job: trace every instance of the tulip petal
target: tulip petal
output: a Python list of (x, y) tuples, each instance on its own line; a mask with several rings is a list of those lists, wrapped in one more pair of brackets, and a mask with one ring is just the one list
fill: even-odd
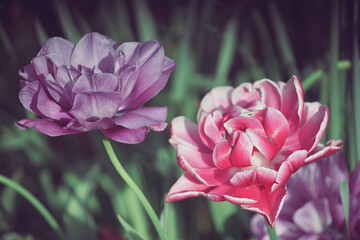
[(233, 167), (246, 167), (251, 166), (251, 156), (253, 152), (253, 146), (249, 138), (244, 132), (240, 131), (238, 131), (239, 136), (238, 137), (236, 141), (230, 156), (230, 159)]
[(114, 119), (115, 123), (120, 126), (131, 129), (137, 129), (143, 127), (149, 127), (154, 124), (160, 124), (166, 121), (167, 115), (167, 107), (143, 107), (141, 108), (127, 111), (122, 115)]
[(199, 169), (195, 171), (195, 175), (199, 181), (200, 181), (209, 186), (217, 186), (221, 185), (229, 180), (233, 175), (236, 171), (236, 169), (234, 168), (221, 169), (215, 168), (212, 168), (208, 169)]
[(176, 149), (178, 144), (179, 145), (183, 145), (193, 149), (198, 150), (202, 152), (210, 152), (210, 151), (203, 143), (198, 132), (198, 126), (185, 117), (177, 117), (172, 120), (170, 128), (170, 136), (171, 134), (170, 142)]
[(116, 92), (92, 92), (94, 93), (88, 92), (90, 93), (79, 93), (75, 96), (74, 103), (72, 109), (68, 112), (78, 119), (89, 121), (95, 121), (102, 118), (107, 117), (112, 118), (118, 110), (121, 102), (121, 97), (120, 93)]
[(260, 91), (261, 99), (262, 102), (268, 107), (273, 108), (279, 110), (281, 110), (281, 104), (282, 106), (281, 98), (281, 94), (279, 86), (274, 82), (268, 79), (262, 79), (264, 80), (256, 81), (254, 84), (254, 88)]
[(272, 141), (265, 137), (259, 134), (259, 133), (252, 129), (248, 128), (246, 131), (246, 133), (250, 139), (254, 147), (255, 147), (270, 161), (272, 160), (277, 153), (278, 150), (276, 145)]
[(204, 144), (210, 148), (211, 149), (215, 147), (215, 145), (223, 139), (217, 124), (217, 119), (219, 119), (219, 113), (221, 116), (221, 113), (217, 111), (212, 114), (207, 115), (200, 124), (199, 126), (199, 130), (200, 136)]
[(293, 76), (282, 88), (282, 107), (281, 111), (288, 121), (289, 123), (290, 129), (290, 133), (297, 129), (298, 129), (299, 126), (301, 122), (301, 117), (303, 113), (304, 107), (304, 95), (302, 87), (299, 80), (296, 76)]
[(259, 193), (258, 201), (252, 204), (246, 204), (241, 205), (242, 208), (248, 210), (258, 213), (264, 216), (271, 227), (273, 227), (275, 223), (275, 222), (278, 217), (283, 206), (286, 194), (285, 184), (283, 186), (276, 189), (277, 190), (271, 191), (271, 192), (265, 189), (260, 189), (258, 195)]
[(54, 53), (56, 53), (62, 55), (64, 59), (67, 64), (69, 67), (68, 63), (70, 62), (70, 56), (72, 51), (74, 47), (73, 43), (67, 40), (60, 37), (52, 37), (47, 40), (43, 45), (39, 53), (38, 52), (38, 56), (43, 55)]
[(240, 117), (235, 117), (227, 121), (224, 125), (224, 126), (228, 133), (230, 133), (230, 134), (237, 130), (246, 131), (246, 129), (250, 128), (260, 133), (265, 134), (264, 128), (259, 120), (253, 117), (247, 116), (238, 116)]
[(283, 146), (288, 136), (289, 132), (289, 125), (286, 118), (282, 115), (282, 113), (275, 109), (271, 108), (268, 108), (258, 113), (263, 119), (262, 121), (266, 136), (268, 136), (276, 145), (278, 150), (280, 150)]
[(213, 157), (212, 153), (206, 152), (201, 152), (192, 148), (188, 147), (189, 146), (179, 144), (177, 147), (177, 157), (179, 164), (180, 167), (186, 171), (194, 172), (194, 174), (197, 169), (203, 169), (214, 168), (215, 166), (213, 162)]
[(277, 173), (276, 171), (268, 168), (263, 167), (259, 167), (257, 168), (240, 171), (234, 174), (230, 181), (231, 184), (238, 187), (247, 187), (251, 185), (257, 185), (266, 187), (270, 187), (275, 181)]
[(341, 140), (331, 140), (327, 142), (326, 146), (319, 144), (309, 153), (305, 161), (306, 164), (308, 164), (315, 161), (325, 157), (329, 156), (333, 154), (341, 149), (343, 145), (343, 141)]
[(224, 139), (217, 143), (214, 149), (213, 154), (213, 159), (214, 163), (217, 168), (231, 168), (232, 166), (231, 160), (230, 159), (230, 155), (232, 151), (233, 148), (232, 147), (227, 140)]
[(120, 90), (121, 93), (124, 99), (127, 98), (133, 89), (135, 85), (138, 78), (139, 70), (138, 66), (134, 65), (127, 68), (123, 71), (121, 73), (119, 76), (121, 89)]
[(15, 124), (21, 129), (29, 128), (33, 128), (38, 131), (49, 136), (55, 137), (56, 136), (66, 135), (69, 134), (80, 133), (80, 131), (73, 130), (64, 128), (65, 127), (59, 124), (54, 121), (45, 119), (22, 119)]
[(217, 109), (221, 111), (225, 110), (232, 105), (231, 100), (231, 94), (234, 88), (230, 87), (214, 87), (209, 93), (205, 95), (201, 102), (199, 112), (204, 111), (202, 112), (209, 113), (210, 113)]
[(70, 64), (77, 69), (84, 67), (90, 70), (92, 70), (96, 67), (100, 69), (103, 72), (109, 73), (113, 73), (114, 69), (114, 60), (115, 48), (117, 44), (112, 40), (98, 33), (89, 33), (84, 36), (75, 46), (71, 55), (70, 60)]
[(112, 74), (106, 73), (97, 73), (99, 74), (94, 74), (93, 79), (92, 78), (93, 82), (92, 91), (99, 92), (110, 92), (119, 90), (120, 86), (120, 84), (118, 78)]
[(32, 112), (38, 116), (43, 116), (41, 112), (38, 109), (36, 104), (35, 104), (39, 90), (40, 90), (41, 86), (39, 81), (34, 81), (30, 82), (22, 81), (25, 83), (23, 87), (21, 89), (19, 93), (19, 97), (20, 101), (26, 109)]
[(281, 164), (277, 175), (276, 182), (281, 185), (281, 184), (285, 184), (293, 173), (297, 171), (300, 167), (304, 165), (305, 159), (307, 155), (307, 151), (303, 150), (301, 150), (293, 153)]
[(241, 107), (247, 106), (250, 103), (257, 100), (260, 100), (261, 98), (259, 91), (257, 91), (254, 87), (252, 83), (242, 83), (242, 84), (233, 90), (231, 94), (231, 98), (232, 104), (237, 105)]
[(243, 188), (239, 187), (235, 187), (229, 183), (225, 183), (225, 184), (219, 186), (214, 189), (210, 192), (210, 194), (223, 197), (226, 200), (232, 203), (240, 205), (247, 204), (253, 204), (257, 202), (259, 200), (260, 196), (260, 192), (257, 186), (253, 185), (246, 187)]
[(305, 232), (316, 233), (320, 233), (324, 231), (329, 227), (332, 222), (332, 219), (329, 207), (328, 199), (321, 199), (319, 200), (309, 201), (303, 206), (294, 213), (293, 218), (294, 223), (296, 223), (299, 228)]
[[(210, 192), (215, 187), (210, 187), (204, 184), (199, 181), (192, 175), (188, 173), (184, 173), (177, 181), (172, 187), (169, 192), (167, 197), (166, 202), (169, 202), (181, 200), (191, 197), (206, 196), (208, 192)], [(221, 201), (221, 198), (219, 197), (214, 196), (211, 200), (216, 201)], [(212, 196), (208, 196), (209, 199)]]
[(100, 130), (106, 136), (116, 141), (129, 144), (136, 144), (142, 142), (145, 138), (149, 131), (147, 127), (143, 127), (138, 129), (129, 129), (119, 126), (116, 127), (111, 129)]

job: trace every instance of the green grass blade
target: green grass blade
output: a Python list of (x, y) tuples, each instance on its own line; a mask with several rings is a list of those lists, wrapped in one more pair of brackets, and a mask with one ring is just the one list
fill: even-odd
[(0, 174), (0, 182), (13, 189), (22, 196), (30, 202), (39, 212), (44, 218), (49, 225), (51, 226), (54, 231), (58, 233), (58, 235), (63, 239), (64, 235), (59, 225), (55, 219), (51, 214), (38, 199), (27, 190), (17, 183), (3, 175)]
[(216, 231), (220, 236), (223, 235), (223, 236), (226, 234), (225, 229), (225, 223), (231, 215), (235, 214), (236, 213), (238, 209), (237, 205), (232, 204), (228, 202), (214, 202), (210, 201), (209, 204), (210, 211), (212, 218), (213, 223), (215, 227)]
[(48, 38), (48, 36), (40, 21), (40, 20), (37, 16), (35, 19), (35, 29), (37, 38), (40, 45), (42, 45)]
[(328, 130), (329, 128), (329, 139), (340, 139), (342, 134), (343, 129), (343, 125), (342, 108), (341, 103), (343, 102), (341, 98), (341, 94), (339, 90), (341, 88), (339, 74), (337, 66), (339, 51), (339, 0), (333, 0), (332, 3), (331, 26), (330, 53), (330, 63), (329, 86), (330, 92), (329, 106), (330, 116)]
[(138, 232), (130, 225), (119, 215), (117, 215), (117, 217), (120, 223), (128, 235), (129, 235), (130, 239), (137, 240), (142, 240), (146, 238), (142, 237), (140, 233)]
[(144, 0), (136, 0), (138, 1), (134, 1), (137, 27), (141, 43), (149, 40), (156, 39), (157, 34), (156, 33), (156, 25), (152, 16), (151, 12), (149, 8)]
[(256, 8), (252, 12), (252, 18), (254, 22), (259, 38), (265, 58), (265, 68), (267, 77), (274, 80), (281, 80), (280, 68), (279, 67), (277, 59), (269, 32), (267, 28), (264, 20), (262, 16)]
[(339, 190), (342, 204), (345, 218), (346, 230), (346, 235), (345, 239), (348, 240), (349, 238), (349, 204), (350, 206), (349, 197), (349, 188), (348, 184), (346, 180), (343, 180), (339, 182)]
[(289, 38), (287, 34), (286, 28), (282, 19), (279, 11), (276, 5), (271, 1), (270, 0), (269, 6), (271, 18), (273, 22), (274, 29), (276, 34), (275, 35), (277, 39), (278, 48), (280, 51), (281, 57), (284, 64), (286, 68), (286, 72), (287, 72), (289, 76), (295, 75), (299, 75), (296, 65), (295, 57), (294, 56)]
[(227, 23), (226, 28), (223, 37), (216, 68), (214, 86), (220, 86), (225, 84), (235, 55), (236, 50), (237, 34), (237, 28), (236, 19), (232, 19)]
[(352, 68), (353, 72), (353, 101), (355, 124), (356, 122), (355, 128), (355, 132), (356, 154), (356, 158), (350, 158), (349, 161), (350, 171), (354, 170), (357, 163), (360, 159), (360, 93), (360, 72), (358, 63), (359, 61), (359, 54), (358, 31), (358, 16), (359, 0), (354, 1), (354, 17), (353, 40), (353, 64)]
[(64, 1), (59, 0), (55, 0), (54, 2), (61, 25), (63, 31), (64, 31), (66, 38), (73, 42), (78, 42), (80, 39), (82, 34), (80, 33), (75, 24), (74, 20), (70, 14), (70, 10)]

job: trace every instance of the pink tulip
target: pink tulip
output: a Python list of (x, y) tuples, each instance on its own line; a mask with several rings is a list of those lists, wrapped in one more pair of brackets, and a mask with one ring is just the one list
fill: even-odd
[(176, 117), (171, 124), (171, 135), (170, 142), (177, 151), (177, 156), (180, 167), (186, 171), (171, 188), (167, 198), (167, 202), (198, 196), (204, 196), (210, 200), (217, 201), (228, 201), (235, 204), (239, 204), (243, 208), (264, 215), (272, 227), (281, 210), (286, 194), (286, 189), (285, 185), (291, 175), (304, 165), (330, 155), (341, 149), (343, 141), (327, 141), (326, 147), (319, 143), (325, 131), (329, 117), (328, 108), (318, 102), (304, 103), (303, 89), (297, 77), (293, 76), (287, 83), (273, 81), (266, 79), (250, 83), (245, 83), (236, 88), (228, 87), (218, 87), (209, 92), (203, 99), (201, 103), (196, 124), (184, 117)]

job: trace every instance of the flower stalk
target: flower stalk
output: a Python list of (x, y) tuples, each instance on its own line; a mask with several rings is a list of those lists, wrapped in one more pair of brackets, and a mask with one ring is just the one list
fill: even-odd
[(107, 137), (103, 137), (103, 144), (110, 159), (112, 163), (116, 170), (128, 186), (132, 189), (143, 206), (154, 226), (161, 240), (165, 240), (167, 239), (163, 229), (162, 228), (159, 220), (155, 212), (151, 206), (149, 202), (143, 193), (133, 180), (128, 174), (121, 164), (117, 157), (111, 144), (110, 141)]

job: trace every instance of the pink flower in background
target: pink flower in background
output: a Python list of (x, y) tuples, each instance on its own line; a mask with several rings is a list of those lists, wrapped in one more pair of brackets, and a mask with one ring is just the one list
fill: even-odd
[(21, 82), (20, 100), (24, 107), (38, 116), (38, 119), (22, 119), (16, 123), (21, 129), (32, 128), (50, 136), (56, 136), (83, 132), (98, 129), (106, 136), (116, 141), (133, 144), (143, 141), (149, 130), (162, 131), (166, 127), (167, 107), (139, 107), (157, 94), (166, 84), (170, 74), (175, 67), (175, 62), (165, 56), (163, 47), (156, 41), (148, 41), (143, 44), (136, 42), (130, 42), (119, 45), (112, 40), (98, 33), (88, 33), (76, 45), (60, 37), (50, 38), (42, 47), (39, 53), (24, 69), (20, 74), (25, 80)]
[(286, 193), (285, 185), (291, 175), (304, 165), (329, 155), (341, 149), (343, 141), (329, 141), (326, 146), (319, 143), (325, 131), (329, 116), (327, 107), (317, 102), (311, 103), (304, 103), (303, 91), (298, 79), (294, 76), (286, 84), (265, 79), (251, 83), (245, 83), (236, 88), (228, 87), (216, 87), (204, 97), (201, 103), (196, 124), (184, 117), (176, 117), (171, 124), (171, 135), (170, 142), (177, 151), (177, 156), (180, 167), (186, 171), (169, 191), (167, 202), (198, 196), (204, 196), (213, 201), (227, 201), (241, 205), (242, 208), (262, 214), (272, 227), (280, 212)]
[[(346, 167), (343, 153), (339, 152), (327, 158), (305, 167), (301, 169), (290, 178), (287, 184), (288, 193), (281, 213), (275, 225), (278, 238), (284, 240), (298, 240), (319, 239), (340, 240), (345, 239), (345, 220), (339, 190), (339, 182), (342, 180), (350, 181), (350, 210), (349, 215), (350, 235), (350, 239), (360, 239), (360, 180), (360, 163), (350, 177)], [(259, 215), (255, 215), (251, 221), (251, 229), (254, 235), (259, 239), (263, 240), (270, 239), (268, 235), (264, 219)]]

